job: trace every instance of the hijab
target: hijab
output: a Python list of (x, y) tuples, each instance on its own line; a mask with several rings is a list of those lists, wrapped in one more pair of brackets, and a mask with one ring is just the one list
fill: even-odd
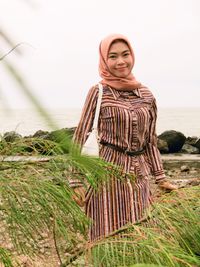
[(128, 46), (130, 50), (133, 60), (133, 64), (132, 68), (133, 68), (135, 59), (133, 50), (129, 41), (126, 37), (120, 34), (114, 34), (108, 36), (101, 41), (99, 48), (99, 53), (100, 57), (99, 62), (99, 73), (102, 79), (104, 79), (100, 82), (103, 84), (106, 84), (113, 88), (117, 90), (127, 91), (131, 91), (135, 89), (137, 89), (141, 87), (141, 83), (136, 80), (132, 73), (130, 73), (127, 77), (123, 78), (118, 77), (113, 75), (109, 70), (108, 66), (107, 65), (108, 53), (111, 46), (114, 41), (119, 39), (125, 42)]

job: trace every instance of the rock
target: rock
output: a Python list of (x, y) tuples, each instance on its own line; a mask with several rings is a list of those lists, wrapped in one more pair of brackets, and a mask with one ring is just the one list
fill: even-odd
[(74, 128), (64, 128), (62, 129), (53, 131), (47, 134), (45, 139), (46, 139), (56, 142), (60, 143), (64, 138), (68, 136), (71, 137), (72, 137), (74, 130)]
[(22, 137), (21, 135), (14, 131), (9, 131), (11, 132), (6, 132), (3, 136), (3, 140), (5, 140), (7, 142), (11, 143), (16, 141), (17, 140), (21, 139)]
[(159, 139), (163, 140), (167, 143), (169, 151), (167, 152), (172, 153), (179, 152), (184, 144), (186, 139), (186, 137), (180, 132), (174, 130), (164, 131), (161, 135), (158, 136)]
[(67, 128), (68, 133), (69, 133), (72, 137), (77, 127), (70, 127), (72, 128)]
[(198, 141), (198, 137), (194, 136), (190, 137), (187, 137), (186, 142), (185, 140), (185, 144), (188, 144), (194, 146), (197, 141)]
[(43, 246), (41, 249), (40, 247), (40, 253), (43, 254), (45, 253), (45, 250)]
[(196, 186), (200, 185), (200, 179), (198, 178), (194, 178), (190, 179), (185, 179), (173, 180), (174, 183), (180, 188), (195, 186)]
[(200, 185), (200, 179), (198, 178), (193, 178), (195, 179), (192, 179), (189, 181), (189, 185), (194, 186)]
[(169, 151), (168, 145), (166, 141), (158, 138), (157, 143), (158, 148), (161, 153), (168, 153)]
[(200, 138), (199, 138), (194, 145), (195, 147), (199, 149), (200, 152)]
[(185, 165), (182, 165), (180, 168), (181, 172), (186, 172), (190, 170), (189, 166)]
[(192, 145), (185, 143), (182, 148), (181, 151), (182, 153), (193, 154), (199, 154), (200, 151), (199, 150), (197, 147), (195, 147)]
[(37, 138), (44, 138), (44, 140), (49, 133), (48, 131), (39, 130), (37, 131), (36, 131), (32, 137)]
[(172, 171), (168, 171), (167, 174), (168, 176), (173, 177), (173, 175), (174, 175)]

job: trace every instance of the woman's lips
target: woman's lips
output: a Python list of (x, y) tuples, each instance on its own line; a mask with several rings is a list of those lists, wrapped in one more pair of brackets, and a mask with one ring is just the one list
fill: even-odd
[(122, 67), (124, 68), (117, 68), (118, 71), (122, 71), (122, 72), (126, 70), (126, 67)]

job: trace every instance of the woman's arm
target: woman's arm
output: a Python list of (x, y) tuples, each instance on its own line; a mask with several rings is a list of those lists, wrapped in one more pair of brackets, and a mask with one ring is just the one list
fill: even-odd
[[(80, 145), (81, 148), (87, 139), (89, 133), (92, 129), (93, 122), (95, 114), (96, 106), (98, 95), (98, 87), (94, 85), (89, 91), (86, 98), (83, 108), (80, 120), (73, 136), (73, 142), (79, 145)], [(72, 168), (71, 172), (70, 173), (69, 183), (70, 187), (74, 188), (83, 187), (83, 176), (76, 168)]]
[(154, 98), (152, 105), (151, 111), (150, 113), (151, 117), (151, 121), (149, 131), (149, 138), (147, 146), (147, 150), (146, 152), (149, 159), (151, 163), (152, 174), (154, 175), (156, 183), (158, 184), (160, 189), (169, 191), (178, 189), (178, 187), (167, 180), (165, 175), (161, 158), (160, 153), (157, 147), (157, 139), (156, 130), (157, 110), (156, 101)]
[(159, 150), (158, 151), (157, 144), (156, 126), (157, 116), (157, 107), (155, 98), (154, 97), (150, 111), (150, 120), (149, 134), (147, 142), (146, 150), (146, 154), (150, 163), (152, 175), (155, 177), (156, 181), (156, 183), (158, 183), (162, 181), (166, 178), (164, 171), (162, 162)]
[(91, 132), (94, 118), (95, 114), (96, 107), (98, 95), (98, 88), (96, 87), (92, 87), (89, 91), (84, 105), (79, 123), (75, 131), (73, 138), (74, 142), (78, 143), (81, 147), (84, 144), (87, 139), (89, 131), (90, 132)]

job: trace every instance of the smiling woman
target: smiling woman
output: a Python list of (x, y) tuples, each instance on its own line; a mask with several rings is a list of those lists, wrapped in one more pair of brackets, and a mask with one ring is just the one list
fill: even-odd
[(130, 73), (133, 67), (133, 57), (127, 43), (122, 40), (119, 39), (112, 43), (112, 44), (109, 51), (107, 63), (109, 69), (111, 73), (115, 76), (123, 78), (127, 77)]
[[(98, 124), (98, 134), (100, 141), (100, 157), (106, 162), (111, 163), (120, 170), (120, 175), (114, 176), (110, 173), (110, 178), (107, 182), (100, 184), (97, 190), (90, 186), (85, 188), (82, 182), (72, 178), (70, 182), (71, 187), (73, 187), (76, 194), (77, 203), (82, 206), (85, 205), (85, 211), (87, 215), (92, 221), (89, 233), (89, 240), (93, 241), (109, 235), (122, 227), (128, 223), (135, 223), (140, 221), (145, 218), (151, 203), (151, 197), (149, 181), (152, 174), (160, 188), (172, 190), (176, 188), (166, 180), (159, 152), (157, 146), (157, 142), (155, 130), (157, 113), (156, 102), (154, 97), (149, 89), (136, 80), (131, 72), (134, 64), (134, 54), (131, 45), (126, 37), (119, 34), (107, 36), (100, 44), (99, 51), (100, 55), (99, 66), (99, 72), (102, 79), (103, 93)], [(82, 113), (80, 121), (74, 135), (74, 141), (82, 146), (87, 139), (88, 135), (92, 128), (98, 95), (98, 85), (94, 85), (89, 92)]]

